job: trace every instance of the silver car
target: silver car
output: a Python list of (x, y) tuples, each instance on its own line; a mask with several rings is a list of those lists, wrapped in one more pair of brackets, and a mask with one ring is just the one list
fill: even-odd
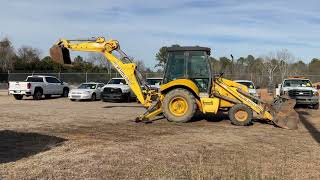
[(100, 83), (92, 82), (88, 82), (90, 83), (83, 83), (76, 89), (72, 89), (69, 93), (68, 97), (71, 101), (80, 100), (89, 100), (94, 101), (98, 99), (101, 99), (101, 91), (104, 84)]
[(235, 80), (235, 82), (239, 83), (248, 87), (249, 93), (254, 96), (259, 97), (259, 96), (256, 90), (256, 87), (252, 81), (248, 80)]

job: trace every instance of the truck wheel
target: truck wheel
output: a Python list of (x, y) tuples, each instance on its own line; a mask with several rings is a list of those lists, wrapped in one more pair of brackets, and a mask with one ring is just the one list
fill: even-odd
[(94, 92), (91, 97), (91, 101), (96, 101), (96, 94)]
[(318, 110), (319, 108), (319, 103), (318, 103), (314, 105), (313, 104), (313, 109)]
[(42, 98), (43, 93), (42, 92), (40, 89), (36, 89), (34, 93), (33, 98), (35, 100), (41, 100)]
[(69, 91), (69, 89), (68, 88), (64, 88), (63, 91), (62, 97), (68, 97)]
[(240, 126), (245, 126), (250, 124), (253, 117), (253, 111), (247, 106), (243, 104), (237, 104), (230, 108), (230, 109), (228, 114), (232, 124)]
[(179, 88), (169, 92), (165, 95), (162, 107), (163, 113), (166, 118), (171, 122), (188, 122), (194, 115), (196, 111), (196, 101), (194, 95), (189, 91), (185, 89)]
[(23, 95), (22, 95), (17, 94), (13, 95), (16, 100), (22, 100), (23, 96)]
[(129, 92), (128, 95), (126, 97), (126, 102), (128, 102), (128, 104), (131, 100), (131, 97)]

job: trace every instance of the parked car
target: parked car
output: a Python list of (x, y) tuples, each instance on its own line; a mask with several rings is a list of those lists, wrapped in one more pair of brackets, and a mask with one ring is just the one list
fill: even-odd
[(235, 80), (235, 82), (239, 83), (248, 87), (249, 93), (254, 96), (259, 97), (259, 96), (256, 90), (256, 87), (252, 81), (248, 80)]
[(36, 76), (28, 76), (26, 80), (24, 81), (13, 81), (9, 82), (9, 93), (13, 95), (16, 100), (21, 100), (24, 96), (28, 97), (32, 95), (35, 100), (41, 100), (44, 94), (45, 98), (50, 98), (52, 94), (53, 95), (60, 95), (63, 97), (67, 97), (69, 92), (69, 88), (67, 83), (63, 82), (55, 77), (51, 76), (42, 76), (38, 75)]
[(293, 76), (295, 77), (290, 77), (286, 79), (285, 78), (281, 84), (280, 83), (276, 91), (276, 95), (285, 95), (290, 97), (291, 98), (296, 99), (296, 104), (301, 105), (308, 105), (312, 107), (314, 109), (319, 109), (319, 93), (316, 88), (313, 87), (311, 81), (308, 79), (304, 77), (300, 76)]
[(163, 78), (147, 78), (146, 81), (147, 85), (152, 89), (155, 90), (159, 90), (160, 86), (162, 82)]
[(136, 99), (136, 97), (132, 91), (131, 90), (129, 86), (123, 78), (112, 78), (103, 88), (101, 95), (101, 97), (103, 101), (124, 101), (128, 102), (132, 100), (132, 99)]
[(77, 89), (73, 89), (70, 91), (68, 96), (71, 101), (80, 100), (89, 100), (94, 101), (98, 99), (101, 99), (101, 91), (104, 85), (103, 83), (90, 82), (88, 83), (82, 83)]

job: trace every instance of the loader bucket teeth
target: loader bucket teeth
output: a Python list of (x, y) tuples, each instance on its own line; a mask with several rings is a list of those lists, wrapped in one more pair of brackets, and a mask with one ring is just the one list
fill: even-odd
[(273, 122), (274, 122), (276, 126), (287, 129), (298, 129), (299, 117), (298, 113), (294, 110), (294, 107), (296, 103), (296, 100), (294, 99), (278, 99), (273, 103), (272, 107), (273, 111), (272, 113), (274, 118), (273, 117)]
[(58, 63), (59, 64), (65, 65), (66, 64), (71, 64), (71, 60), (69, 50), (67, 48), (56, 45), (54, 45), (54, 46), (50, 48), (50, 55), (54, 62)]

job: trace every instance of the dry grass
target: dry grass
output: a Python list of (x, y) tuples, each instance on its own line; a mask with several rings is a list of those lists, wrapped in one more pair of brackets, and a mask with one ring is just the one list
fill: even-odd
[(54, 99), (37, 102), (32, 100), (16, 101), (11, 97), (0, 96), (1, 119), (0, 132), (7, 135), (0, 140), (0, 176), (4, 179), (320, 179), (320, 149), (318, 140), (320, 123), (319, 111), (307, 110), (301, 110), (302, 115), (315, 129), (305, 128), (303, 122), (298, 131), (292, 131), (280, 129), (267, 124), (256, 123), (252, 126), (244, 127), (232, 126), (224, 116), (208, 121), (204, 120), (183, 124), (170, 123), (164, 120), (157, 121), (151, 124), (137, 124), (130, 121), (145, 110), (135, 103), (116, 104), (99, 102), (70, 102), (65, 99)]

